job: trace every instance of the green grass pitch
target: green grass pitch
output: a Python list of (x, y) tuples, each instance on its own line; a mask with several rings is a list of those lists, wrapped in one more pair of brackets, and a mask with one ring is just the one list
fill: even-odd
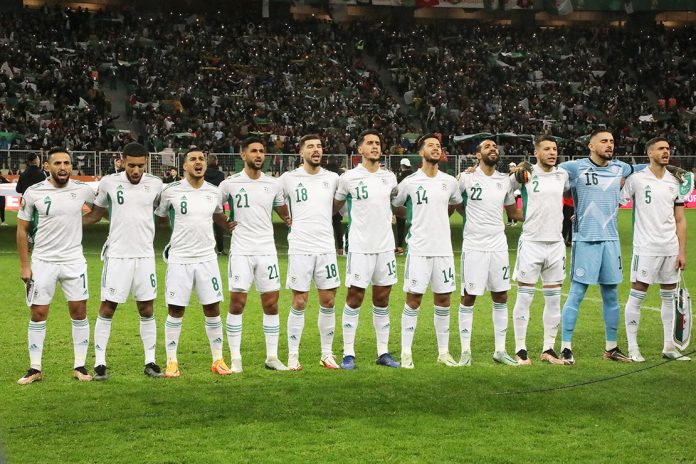
[[(312, 291), (301, 348), (302, 372), (270, 372), (262, 369), (265, 353), (258, 296), (252, 291), (245, 314), (242, 346), (245, 372), (240, 376), (218, 377), (210, 372), (210, 357), (202, 313), (194, 298), (185, 315), (179, 355), (182, 377), (178, 379), (147, 379), (142, 373), (143, 357), (134, 302), (122, 305), (115, 315), (107, 358), (111, 377), (107, 382), (78, 383), (71, 378), (72, 350), (69, 315), (60, 290), (51, 306), (44, 352), (44, 381), (23, 388), (14, 383), (28, 369), (26, 309), (15, 250), (15, 213), (9, 213), (10, 226), (0, 228), (0, 266), (2, 270), (0, 314), (0, 449), (10, 463), (107, 462), (114, 463), (321, 462), (632, 463), (696, 463), (696, 363), (673, 362), (608, 381), (572, 388), (560, 387), (633, 372), (662, 362), (658, 288), (651, 288), (644, 305), (639, 339), (646, 365), (622, 365), (601, 360), (604, 338), (599, 291), (591, 287), (580, 312), (574, 343), (577, 365), (570, 367), (542, 365), (515, 368), (494, 364), (491, 358), (493, 343), (490, 297), (480, 298), (476, 305), (472, 345), (475, 364), (470, 368), (448, 368), (435, 364), (437, 354), (430, 294), (425, 296), (414, 343), (415, 371), (395, 370), (374, 366), (375, 348), (369, 294), (362, 309), (356, 344), (358, 369), (352, 372), (328, 371), (319, 366), (319, 339), (316, 326), (318, 302)], [(104, 223), (86, 228), (84, 242), (90, 277), (89, 317), (92, 331), (98, 308), (101, 265), (98, 254), (108, 228)], [(631, 212), (621, 211), (619, 219), (626, 276), (619, 288), (622, 310), (628, 294)], [(400, 353), (400, 316), (404, 298), (400, 280), (391, 294), (391, 351)], [(542, 295), (536, 294), (528, 336), (528, 349), (536, 362), (540, 350)], [(281, 322), (280, 357), (287, 359), (286, 324), (291, 294), (283, 289), (280, 302)], [(166, 311), (162, 297), (156, 303), (159, 364), (164, 365), (163, 330)], [(340, 320), (346, 290), (341, 288), (337, 296), (335, 353), (340, 356), (342, 343)], [(457, 298), (452, 298), (451, 353), (458, 359)], [(284, 225), (276, 229), (283, 284), (287, 259)], [(452, 219), (452, 234), (455, 251), (461, 246), (461, 218)], [(690, 244), (696, 244), (696, 211), (687, 211)], [(156, 248), (160, 252), (168, 237), (167, 228), (158, 228)], [(510, 247), (513, 251), (521, 228), (507, 228)], [(687, 285), (696, 293), (696, 271), (687, 271)], [(509, 321), (508, 352), (514, 352), (513, 329)], [(162, 293), (165, 265), (159, 260), (160, 297)], [(555, 386), (559, 389), (542, 393), (518, 393)], [(227, 257), (220, 257), (220, 268), (225, 282)], [(626, 349), (622, 316), (619, 342)], [(508, 304), (511, 313), (515, 298), (514, 286)], [(400, 279), (403, 272), (403, 257), (398, 259)], [(92, 368), (93, 352), (91, 347), (87, 367)], [(691, 250), (688, 257), (694, 267), (696, 256)], [(341, 277), (346, 269), (340, 257)]]

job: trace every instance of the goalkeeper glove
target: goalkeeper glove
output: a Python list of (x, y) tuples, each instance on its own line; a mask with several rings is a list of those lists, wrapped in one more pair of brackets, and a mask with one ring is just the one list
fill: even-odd
[(524, 161), (518, 164), (514, 174), (516, 181), (521, 184), (526, 184), (532, 171), (532, 166), (528, 161)]

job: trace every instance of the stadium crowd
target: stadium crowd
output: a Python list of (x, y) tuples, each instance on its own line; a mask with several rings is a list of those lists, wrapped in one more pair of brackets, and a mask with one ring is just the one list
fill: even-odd
[(658, 134), (668, 138), (678, 155), (696, 155), (696, 138), (690, 129), (696, 110), (693, 29), (659, 29), (642, 35), (621, 29), (581, 27), (527, 31), (497, 26), (423, 25), (407, 28), (395, 24), (262, 21), (216, 16), (189, 16), (171, 14), (142, 18), (131, 12), (115, 13), (43, 9), (4, 15), (0, 20), (0, 148), (35, 149), (61, 145), (73, 150), (118, 150), (133, 139), (129, 133), (114, 128), (112, 104), (103, 89), (124, 83), (128, 91), (127, 113), (140, 138), (152, 151), (196, 145), (212, 152), (236, 152), (242, 139), (251, 134), (264, 135), (269, 153), (296, 153), (298, 134), (314, 129), (322, 134), (326, 153), (355, 153), (357, 133), (370, 126), (383, 132), (388, 153), (413, 151), (413, 134), (426, 131), (437, 132), (450, 155), (471, 154), (473, 146), (463, 135), (486, 132), (498, 135), (502, 152), (513, 159), (529, 155), (529, 139), (518, 135), (546, 133), (558, 137), (564, 155), (582, 155), (585, 146), (575, 142), (602, 123), (617, 135), (617, 154), (642, 154), (645, 140)]

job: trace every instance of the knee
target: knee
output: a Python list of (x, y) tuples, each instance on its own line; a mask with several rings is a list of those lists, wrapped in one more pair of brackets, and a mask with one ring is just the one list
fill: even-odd
[(303, 310), (306, 308), (307, 302), (307, 295), (308, 294), (305, 293), (301, 294), (297, 294), (293, 296), (292, 303), (292, 307), (297, 310)]

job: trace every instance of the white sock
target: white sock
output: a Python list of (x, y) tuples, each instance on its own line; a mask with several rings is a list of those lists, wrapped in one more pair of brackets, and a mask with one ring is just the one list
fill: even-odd
[(165, 322), (165, 348), (167, 357), (167, 361), (177, 361), (177, 352), (182, 325), (183, 317), (178, 318), (168, 315)]
[(30, 359), (30, 367), (37, 370), (41, 371), (42, 367), (42, 354), (46, 333), (46, 321), (34, 322), (30, 320), (28, 326), (28, 348)]
[(85, 366), (86, 357), (89, 345), (90, 333), (89, 320), (86, 318), (82, 320), (72, 320), (72, 333), (74, 349), (74, 368)]
[(144, 349), (145, 365), (156, 362), (156, 321), (154, 315), (153, 316), (140, 318), (140, 334)]
[(344, 346), (343, 353), (344, 351), (344, 356), (355, 356), (354, 344), (359, 318), (360, 308), (352, 308), (346, 304), (344, 307), (342, 315), (342, 322)]
[(534, 297), (535, 291), (534, 287), (519, 286), (518, 288), (516, 301), (513, 310), (513, 323), (515, 342), (515, 351), (516, 353), (522, 350), (526, 350), (526, 337), (530, 316), (530, 307)]
[(417, 324), (417, 320), (419, 312), (419, 308), (414, 309), (410, 307), (405, 303), (402, 315), (402, 326), (401, 337), (402, 353), (410, 354), (412, 351), (412, 344)]
[(494, 303), (493, 304), (492, 316), (494, 329), (495, 349), (496, 352), (502, 351), (506, 351), (506, 335), (508, 324), (508, 312), (507, 303)]
[(661, 317), (663, 325), (663, 352), (674, 351), (675, 347), (673, 341), (673, 330), (672, 328), (674, 316), (674, 298), (676, 293), (674, 289), (668, 290), (661, 290), (660, 291), (661, 303)]
[(94, 331), (95, 367), (101, 365), (106, 365), (106, 351), (110, 335), (112, 319), (98, 316), (95, 325)]
[(318, 317), (318, 327), (320, 335), (320, 339), (322, 355), (328, 355), (332, 354), (332, 348), (335, 331), (335, 311), (334, 307), (326, 308), (320, 306), (320, 309)]
[(461, 345), (461, 352), (471, 352), (471, 339), (473, 322), (474, 312), (474, 306), (465, 306), (460, 303), (458, 314), (459, 329)]
[(563, 351), (565, 349), (571, 350), (572, 352), (571, 342), (562, 341), (561, 344), (561, 351)]
[(277, 358), (279, 336), (280, 332), (280, 320), (278, 314), (272, 315), (263, 314), (263, 329), (265, 336), (267, 358)]
[(434, 324), (436, 335), (439, 354), (445, 354), (449, 352), (449, 336), (450, 314), (450, 307), (435, 306), (434, 307)]
[(640, 308), (646, 296), (646, 292), (634, 289), (630, 289), (629, 296), (625, 306), (625, 326), (627, 337), (628, 348), (629, 352), (634, 349), (638, 349), (638, 343), (637, 338), (640, 322)]
[(289, 354), (299, 354), (300, 343), (305, 321), (304, 316), (304, 312), (291, 307), (290, 314), (289, 312), (287, 324), (288, 350)]
[(544, 304), (543, 317), (544, 335), (544, 342), (543, 351), (554, 349), (556, 337), (560, 326), (561, 318), (561, 287), (556, 288), (543, 288)]
[(390, 322), (389, 307), (377, 307), (373, 306), (373, 324), (376, 336), (377, 352), (378, 357), (388, 352), (388, 346), (390, 331)]
[(212, 358), (213, 362), (214, 362), (223, 357), (222, 355), (223, 345), (223, 335), (221, 318), (219, 315), (214, 317), (205, 317), (205, 321), (206, 333), (209, 340)]
[(228, 313), (226, 321), (226, 331), (232, 359), (241, 359), (241, 350), (242, 328), (242, 314), (234, 314)]

